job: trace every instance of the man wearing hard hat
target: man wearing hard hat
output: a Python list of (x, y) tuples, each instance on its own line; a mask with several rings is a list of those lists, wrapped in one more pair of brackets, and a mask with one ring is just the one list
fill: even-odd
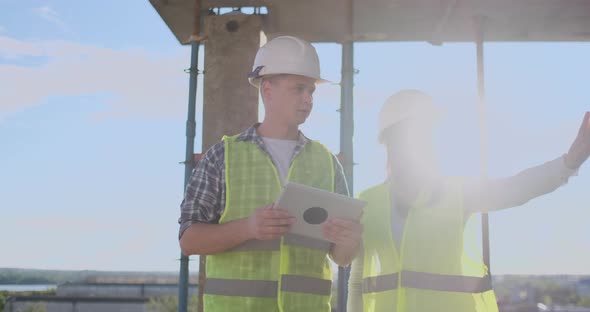
[(530, 168), (512, 177), (472, 183), (460, 178), (443, 177), (438, 171), (433, 157), (432, 130), (439, 113), (429, 95), (413, 90), (404, 90), (393, 95), (383, 105), (379, 118), (379, 141), (387, 148), (387, 181), (361, 193), (360, 198), (368, 202), (362, 218), (364, 229), (361, 255), (353, 262), (351, 275), (348, 306), (350, 311), (379, 311), (411, 312), (442, 311), (465, 312), (498, 311), (490, 277), (480, 255), (474, 257), (466, 252), (469, 248), (464, 242), (464, 231), (471, 213), (491, 211), (521, 205), (531, 199), (553, 191), (567, 182), (568, 178), (573, 175), (590, 154), (590, 113), (586, 113), (578, 135), (567, 154), (537, 167)]
[(226, 137), (207, 151), (195, 167), (181, 207), (180, 245), (185, 255), (207, 255), (204, 311), (330, 311), (332, 273), (328, 255), (339, 265), (348, 265), (358, 250), (362, 230), (358, 222), (338, 219), (323, 224), (324, 235), (333, 243), (287, 234), (293, 219), (287, 211), (273, 206), (285, 181), (293, 181), (326, 190), (348, 195), (347, 185), (340, 165), (335, 157), (321, 144), (305, 137), (298, 129), (311, 113), (316, 84), (324, 81), (320, 75), (319, 59), (313, 45), (303, 40), (289, 36), (281, 36), (270, 41), (258, 50), (249, 80), (252, 85), (258, 88), (264, 102), (265, 112), (264, 121), (235, 136)]

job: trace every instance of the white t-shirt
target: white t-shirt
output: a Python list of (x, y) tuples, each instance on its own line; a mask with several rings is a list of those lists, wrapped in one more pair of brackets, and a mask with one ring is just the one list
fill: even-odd
[(292, 140), (276, 139), (272, 138), (262, 137), (266, 149), (270, 155), (273, 162), (278, 172), (280, 178), (281, 184), (283, 184), (288, 174), (290, 166), (293, 156), (294, 152), (297, 142), (296, 140)]

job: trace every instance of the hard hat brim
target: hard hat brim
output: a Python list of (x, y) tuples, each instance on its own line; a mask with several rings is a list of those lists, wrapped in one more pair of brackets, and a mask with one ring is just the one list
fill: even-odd
[[(249, 77), (248, 79), (250, 84), (255, 87), (258, 88), (260, 87), (260, 82), (262, 78), (275, 76), (280, 75), (297, 75), (299, 74), (294, 74), (286, 73), (284, 74), (274, 74), (261, 76), (255, 77)], [(310, 77), (306, 75), (300, 75), (298, 76), (302, 76), (316, 79), (315, 83), (316, 85), (328, 83), (329, 84), (333, 84), (333, 82), (322, 78)]]

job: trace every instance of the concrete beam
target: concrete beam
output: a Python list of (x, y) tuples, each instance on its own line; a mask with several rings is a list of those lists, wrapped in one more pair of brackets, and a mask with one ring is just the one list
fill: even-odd
[(260, 45), (260, 34), (262, 26), (261, 16), (255, 15), (237, 15), (208, 16), (204, 18), (205, 53), (203, 107), (203, 151), (219, 141), (223, 135), (235, 135), (250, 126), (258, 120), (258, 90), (249, 84), (247, 77), (251, 70), (255, 55)]
[[(354, 41), (426, 41), (438, 44), (445, 42), (472, 42), (476, 40), (474, 30), (474, 17), (486, 17), (486, 41), (590, 41), (590, 0), (570, 0), (566, 1), (546, 0), (353, 0), (354, 24), (352, 33)], [(208, 7), (223, 7), (266, 6), (268, 13), (262, 28), (269, 39), (282, 34), (294, 35), (313, 42), (345, 42), (349, 40), (348, 32), (341, 31), (348, 28), (346, 1), (337, 0), (202, 0), (202, 7), (205, 12)], [(187, 44), (192, 30), (194, 0), (149, 0), (181, 44)]]
[(202, 7), (206, 8), (227, 7), (254, 7), (269, 6), (274, 1), (270, 0), (202, 0)]

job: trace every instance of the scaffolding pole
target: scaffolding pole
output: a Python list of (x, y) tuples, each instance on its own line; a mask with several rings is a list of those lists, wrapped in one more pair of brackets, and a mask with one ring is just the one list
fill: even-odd
[[(485, 98), (484, 62), (484, 17), (478, 17), (475, 22), (476, 26), (476, 44), (478, 88), (480, 137), (480, 178), (483, 180), (488, 178), (488, 149), (487, 116)], [(488, 213), (483, 213), (481, 218), (482, 226), (482, 238), (483, 260), (488, 269), (488, 276), (491, 276), (490, 250), (489, 235), (489, 218)]]
[[(194, 165), (194, 141), (196, 133), (196, 101), (198, 66), (198, 54), (200, 42), (196, 40), (191, 43), (191, 64), (188, 71), (190, 76), (189, 81), (189, 91), (188, 108), (186, 126), (186, 145), (184, 166), (185, 164), (184, 185), (185, 190), (189, 181)], [(181, 253), (180, 264), (180, 270), (178, 294), (178, 312), (186, 312), (188, 305), (189, 264), (189, 257)], [(199, 284), (199, 289), (201, 288)]]
[[(353, 41), (349, 41), (342, 44), (342, 70), (340, 120), (340, 152), (342, 156), (343, 167), (351, 196), (354, 194), (353, 183), (353, 167), (354, 163), (353, 154), (353, 135), (354, 131), (353, 108), (353, 91), (354, 69), (353, 63), (354, 59), (353, 55), (354, 49)], [(350, 268), (339, 267), (338, 272), (338, 311), (342, 312), (346, 311), (346, 307), (348, 291), (348, 281), (350, 272)]]
[[(346, 19), (348, 38), (342, 44), (342, 54), (341, 77), (340, 90), (341, 88), (340, 121), (340, 154), (342, 158), (344, 172), (348, 185), (348, 189), (350, 196), (354, 196), (353, 169), (354, 164), (353, 149), (354, 119), (353, 110), (353, 98), (354, 76), (355, 72), (354, 67), (354, 0), (347, 0), (346, 3), (347, 10)], [(348, 284), (350, 273), (350, 266), (345, 268), (338, 266), (337, 305), (337, 311), (342, 312), (347, 311)]]

